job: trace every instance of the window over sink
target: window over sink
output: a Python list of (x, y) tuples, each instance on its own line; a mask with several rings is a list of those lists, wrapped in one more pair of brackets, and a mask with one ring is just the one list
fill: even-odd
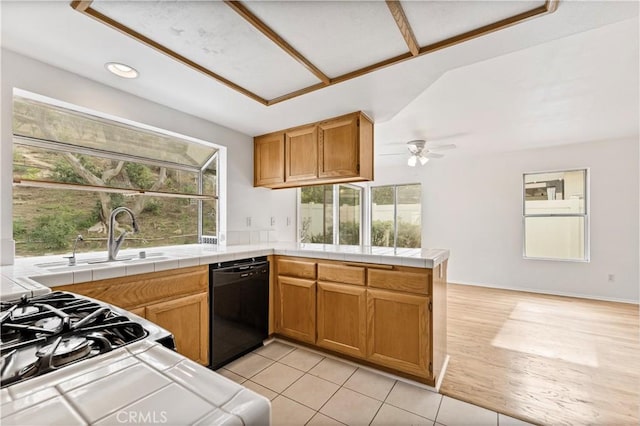
[[(135, 213), (141, 232), (127, 237), (126, 247), (152, 247), (203, 242), (217, 242), (219, 230), (219, 190), (220, 152), (224, 147), (168, 131), (88, 111), (22, 91), (15, 91), (13, 106), (13, 230), (17, 257), (69, 252), (78, 234), (82, 234), (85, 240), (78, 245), (78, 252), (107, 250), (107, 229), (110, 211), (119, 206), (128, 207)], [(132, 230), (128, 215), (120, 215), (117, 219), (118, 230)]]

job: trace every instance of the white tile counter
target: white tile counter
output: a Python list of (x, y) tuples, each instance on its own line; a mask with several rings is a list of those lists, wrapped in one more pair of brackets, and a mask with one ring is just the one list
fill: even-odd
[(343, 261), (385, 264), (427, 268), (433, 268), (449, 258), (449, 249), (420, 249), (373, 247), (294, 243), (267, 243), (269, 244), (239, 245), (220, 247), (204, 244), (158, 247), (145, 250), (147, 258), (139, 259), (140, 249), (122, 250), (119, 254), (119, 258), (131, 257), (130, 260), (105, 263), (87, 263), (87, 260), (106, 259), (106, 252), (78, 253), (76, 266), (67, 266), (66, 261), (61, 255), (21, 258), (16, 259), (15, 264), (0, 267), (2, 279), (1, 298), (6, 299), (18, 297), (23, 294), (37, 294), (48, 291), (47, 288), (63, 285), (179, 268), (275, 254)]
[(271, 408), (268, 399), (154, 342), (143, 340), (105, 354), (2, 389), (1, 424), (6, 425), (32, 425), (55, 424), (75, 425), (156, 424), (205, 425), (270, 425)]

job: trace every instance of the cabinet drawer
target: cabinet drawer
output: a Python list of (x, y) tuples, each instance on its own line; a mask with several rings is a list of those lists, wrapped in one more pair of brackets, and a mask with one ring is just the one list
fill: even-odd
[(126, 309), (136, 307), (163, 300), (172, 299), (179, 296), (204, 292), (208, 291), (208, 267), (203, 265), (194, 267), (171, 270), (109, 279), (58, 287), (57, 290), (73, 292), (100, 300)]
[(397, 269), (394, 266), (394, 270), (388, 270), (369, 268), (367, 270), (368, 286), (373, 287), (408, 292), (422, 294), (430, 294), (432, 275), (431, 269), (407, 268)]
[(316, 278), (316, 263), (314, 262), (283, 259), (278, 259), (277, 266), (277, 271), (278, 275), (315, 280)]
[(336, 264), (330, 264), (318, 263), (318, 281), (322, 281), (342, 283), (365, 286), (365, 267), (352, 266)]

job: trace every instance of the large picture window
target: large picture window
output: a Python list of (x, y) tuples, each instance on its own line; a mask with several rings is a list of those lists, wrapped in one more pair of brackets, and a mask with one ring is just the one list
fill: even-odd
[(589, 261), (588, 228), (588, 171), (584, 169), (553, 172), (523, 174), (523, 201), (524, 258), (582, 261)]
[(304, 187), (300, 189), (300, 241), (304, 243), (315, 243), (334, 244), (357, 245), (361, 244), (362, 188), (354, 185), (325, 185), (319, 186)]
[(408, 185), (392, 185), (375, 187), (371, 187), (371, 246), (407, 248), (421, 248), (421, 184), (410, 184)]
[[(147, 247), (217, 241), (218, 225), (218, 192), (219, 150), (216, 146), (176, 135), (112, 120), (26, 97), (14, 96), (13, 131), (13, 231), (17, 256), (43, 255), (68, 252), (78, 234), (83, 235), (83, 242), (77, 246), (79, 252), (105, 250), (110, 211), (124, 205), (136, 214), (140, 232), (125, 239), (127, 247)], [(119, 215), (116, 225), (119, 230), (132, 230), (128, 215)]]

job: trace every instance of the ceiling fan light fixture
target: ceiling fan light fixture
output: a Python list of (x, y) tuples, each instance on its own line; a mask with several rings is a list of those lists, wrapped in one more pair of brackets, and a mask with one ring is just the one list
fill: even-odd
[(133, 79), (138, 77), (139, 75), (138, 71), (134, 68), (128, 65), (122, 63), (116, 62), (108, 62), (104, 65), (106, 69), (113, 74), (122, 78)]
[(425, 165), (429, 160), (427, 157), (421, 156), (420, 158), (419, 156), (419, 160), (421, 164), (421, 165)]
[(411, 167), (415, 167), (417, 163), (417, 156), (413, 155), (408, 159), (407, 165)]

